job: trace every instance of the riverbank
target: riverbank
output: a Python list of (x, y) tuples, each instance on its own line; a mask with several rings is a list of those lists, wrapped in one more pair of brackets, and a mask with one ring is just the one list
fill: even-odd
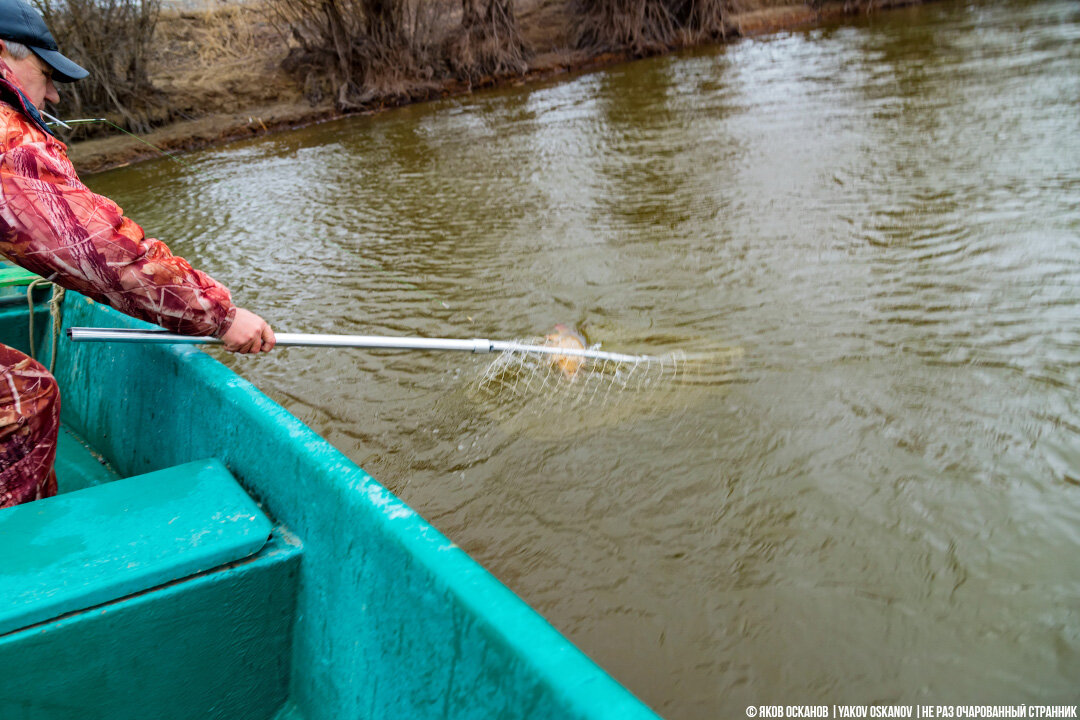
[[(329, 101), (313, 104), (306, 100), (297, 84), (280, 67), (288, 49), (258, 3), (222, 4), (219, 0), (214, 7), (164, 10), (157, 29), (160, 49), (152, 62), (151, 80), (161, 92), (161, 102), (184, 120), (170, 123), (143, 136), (146, 141), (166, 151), (181, 152), (342, 117)], [(362, 112), (371, 113), (408, 103), (466, 93), (482, 87), (517, 85), (636, 59), (630, 52), (591, 52), (572, 48), (572, 0), (527, 0), (521, 4), (517, 23), (531, 52), (525, 74), (482, 78), (469, 84), (459, 81), (420, 84), (402, 89), (398, 94), (373, 100)], [(753, 8), (731, 15), (728, 41), (805, 26), (868, 10), (866, 4), (827, 2), (816, 8), (803, 4), (774, 4), (769, 0), (757, 0)], [(159, 156), (155, 150), (133, 137), (120, 135), (71, 143), (70, 156), (81, 173), (93, 173)], [(869, 5), (874, 11), (913, 4), (919, 0), (877, 0)]]

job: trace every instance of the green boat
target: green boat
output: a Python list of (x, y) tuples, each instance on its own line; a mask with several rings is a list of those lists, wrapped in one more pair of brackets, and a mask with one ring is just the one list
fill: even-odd
[[(7, 287), (0, 299), (0, 342), (29, 351), (31, 327), (38, 358), (49, 365), (56, 335), (55, 375), (61, 386), (63, 423), (56, 465), (61, 495), (0, 512), (0, 719), (9, 720), (71, 718), (338, 720), (360, 718), (653, 718), (657, 717), (498, 581), (376, 481), (289, 413), (209, 355), (190, 346), (72, 343), (62, 333), (70, 326), (149, 327), (70, 291), (62, 301), (62, 326), (52, 324), (46, 289), (35, 289), (32, 317), (23, 287)], [(25, 285), (29, 277), (10, 267), (0, 283)]]

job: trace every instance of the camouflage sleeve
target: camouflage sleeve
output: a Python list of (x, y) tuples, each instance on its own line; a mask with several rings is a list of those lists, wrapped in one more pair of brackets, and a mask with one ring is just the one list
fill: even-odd
[(93, 193), (78, 179), (60, 143), (42, 138), (41, 133), (25, 126), (26, 133), (40, 137), (18, 137), (8, 117), (0, 160), (0, 251), (17, 264), (130, 315), (186, 335), (224, 335), (237, 312), (226, 288), (203, 272), (193, 269), (185, 259), (173, 255), (163, 242), (146, 237), (141, 227), (123, 215), (121, 208), (107, 198)]

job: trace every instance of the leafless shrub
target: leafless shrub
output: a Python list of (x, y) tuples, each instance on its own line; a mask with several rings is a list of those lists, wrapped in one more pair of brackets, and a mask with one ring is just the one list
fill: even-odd
[(270, 0), (269, 6), (278, 29), (294, 45), (284, 63), (285, 68), (302, 82), (306, 94), (313, 102), (330, 97), (340, 110), (358, 109), (376, 98), (392, 98), (407, 92), (418, 81), (429, 79), (434, 75), (436, 56), (427, 22), (429, 18), (420, 5), (423, 0)]
[(579, 12), (582, 17), (576, 43), (579, 48), (629, 52), (635, 55), (644, 55), (660, 51), (673, 45), (677, 39), (677, 22), (665, 0), (579, 0)]
[(519, 30), (514, 12), (513, 0), (462, 0), (462, 20), (458, 29), (450, 35), (445, 44), (447, 62), (456, 76), (471, 82), (481, 78), (524, 73), (528, 66), (526, 61), (527, 49)]
[[(577, 12), (582, 16), (576, 45), (582, 49), (624, 52), (639, 56), (662, 52), (678, 46), (708, 40), (722, 40), (728, 37), (728, 18), (738, 0), (577, 0)], [(757, 6), (762, 0), (750, 0), (750, 4)]]
[(89, 70), (90, 77), (63, 87), (59, 112), (69, 117), (112, 115), (130, 130), (143, 133), (149, 130), (154, 116), (159, 113), (160, 94), (150, 82), (147, 64), (153, 45), (154, 32), (160, 12), (160, 0), (34, 0), (64, 53)]
[(703, 39), (721, 40), (727, 37), (727, 17), (729, 9), (725, 0), (668, 0), (669, 8), (676, 22), (689, 35), (688, 40), (695, 41)]

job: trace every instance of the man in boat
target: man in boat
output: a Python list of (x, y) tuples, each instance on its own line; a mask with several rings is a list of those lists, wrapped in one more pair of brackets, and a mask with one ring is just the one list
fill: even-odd
[[(228, 350), (243, 353), (267, 352), (275, 346), (274, 332), (260, 316), (233, 305), (228, 289), (171, 252), (163, 242), (146, 237), (141, 227), (123, 215), (121, 208), (107, 198), (93, 193), (79, 180), (63, 144), (52, 133), (40, 114), (45, 102), (58, 102), (57, 82), (72, 82), (87, 76), (89, 72), (61, 54), (41, 15), (24, 0), (0, 0), (0, 253), (26, 269), (133, 316), (182, 334), (219, 337)], [(59, 423), (59, 395), (55, 378), (40, 364), (15, 349), (0, 345), (0, 508), (54, 495), (57, 487), (53, 466)]]

